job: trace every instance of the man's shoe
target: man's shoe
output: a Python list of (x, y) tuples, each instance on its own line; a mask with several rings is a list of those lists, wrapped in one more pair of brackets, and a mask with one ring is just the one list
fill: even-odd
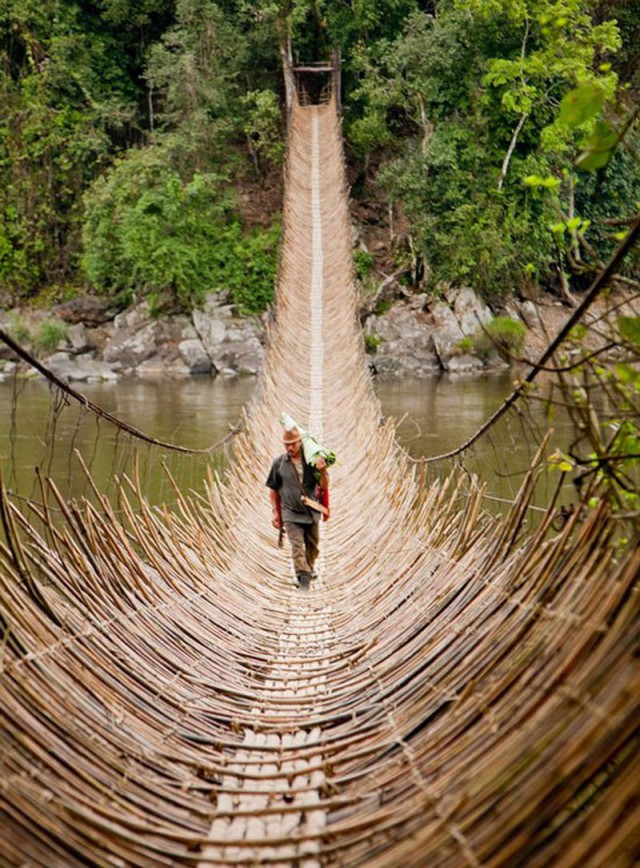
[(308, 590), (310, 586), (310, 575), (307, 573), (300, 573), (297, 577), (298, 585), (301, 590)]

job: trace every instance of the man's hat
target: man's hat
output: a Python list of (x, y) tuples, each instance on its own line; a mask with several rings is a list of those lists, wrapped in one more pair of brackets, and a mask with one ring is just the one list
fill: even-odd
[(283, 436), (283, 443), (287, 445), (296, 443), (301, 440), (301, 436), (300, 432), (298, 428), (292, 428), (284, 431)]

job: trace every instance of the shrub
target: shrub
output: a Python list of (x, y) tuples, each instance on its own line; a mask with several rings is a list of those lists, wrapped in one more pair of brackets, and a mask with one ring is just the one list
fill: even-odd
[(465, 336), (455, 345), (457, 350), (461, 353), (472, 353), (475, 348), (475, 342), (473, 336)]
[(383, 340), (380, 336), (369, 333), (364, 333), (365, 352), (372, 355), (376, 353), (378, 348)]
[(51, 319), (42, 321), (39, 327), (35, 340), (38, 347), (45, 351), (50, 351), (55, 350), (59, 343), (67, 338), (68, 330), (67, 325), (59, 320)]
[(494, 317), (484, 328), (477, 330), (473, 337), (474, 350), (479, 356), (487, 358), (494, 349), (502, 356), (508, 359), (521, 353), (526, 333), (526, 327), (521, 321), (505, 316)]
[(84, 267), (88, 278), (101, 292), (121, 296), (133, 290), (141, 291), (157, 309), (159, 298), (173, 297), (180, 307), (188, 309), (201, 302), (207, 293), (228, 289), (239, 308), (246, 313), (254, 313), (264, 309), (272, 298), (280, 232), (278, 224), (246, 233), (232, 209), (232, 194), (221, 176), (195, 173), (186, 180), (171, 164), (170, 155), (158, 147), (150, 147), (129, 155), (93, 185), (85, 200)]
[(16, 342), (20, 344), (28, 343), (31, 339), (31, 333), (26, 323), (20, 316), (13, 314), (10, 318), (8, 329), (9, 334), (13, 337)]
[(370, 273), (373, 267), (374, 260), (372, 254), (363, 250), (355, 250), (353, 253), (353, 257), (356, 273), (358, 278), (362, 279)]
[(376, 305), (374, 311), (374, 315), (378, 316), (382, 316), (386, 313), (392, 308), (394, 303), (392, 299), (381, 299)]
[(239, 223), (235, 223), (229, 235), (230, 248), (227, 258), (222, 264), (220, 279), (223, 285), (230, 289), (233, 302), (241, 313), (250, 314), (260, 313), (272, 302), (276, 273), (281, 230), (280, 223), (275, 223), (267, 229), (257, 228), (244, 233)]

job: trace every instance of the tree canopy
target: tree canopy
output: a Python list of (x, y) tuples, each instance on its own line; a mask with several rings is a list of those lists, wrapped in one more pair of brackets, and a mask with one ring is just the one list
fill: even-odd
[[(436, 292), (440, 281), (471, 284), (489, 296), (510, 294), (533, 282), (561, 291), (581, 286), (615, 242), (616, 234), (640, 201), (637, 116), (632, 116), (638, 90), (638, 0), (391, 0), (174, 0), (6, 0), (0, 20), (1, 82), (4, 109), (0, 132), (0, 289), (4, 300), (57, 297), (86, 289), (125, 297), (136, 292), (166, 297), (188, 308), (207, 292), (227, 288), (245, 311), (258, 311), (269, 302), (277, 254), (278, 214), (268, 214), (254, 227), (243, 222), (237, 191), (243, 185), (260, 187), (266, 174), (280, 171), (285, 139), (282, 53), (289, 39), (295, 59), (321, 60), (336, 46), (342, 51), (346, 142), (361, 194), (387, 203), (405, 217), (406, 237), (393, 248), (398, 265), (424, 277), (426, 290)], [(575, 110), (560, 108), (570, 92), (580, 93)]]

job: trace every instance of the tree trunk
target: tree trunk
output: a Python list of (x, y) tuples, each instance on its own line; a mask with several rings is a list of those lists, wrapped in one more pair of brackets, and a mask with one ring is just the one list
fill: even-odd
[(501, 190), (508, 171), (510, 161), (517, 142), (518, 137), (526, 119), (527, 115), (523, 113), (514, 131), (508, 148), (503, 161), (498, 181), (497, 190)]
[(292, 69), (292, 56), (291, 37), (287, 20), (285, 15), (278, 17), (279, 49), (283, 67), (283, 72), (285, 87), (285, 95), (287, 114), (291, 111), (294, 103), (295, 93), (295, 81)]
[(418, 102), (420, 117), (420, 122), (423, 131), (422, 150), (423, 155), (425, 155), (427, 150), (428, 144), (434, 131), (434, 125), (428, 120), (425, 109), (423, 100), (421, 96), (418, 97)]

